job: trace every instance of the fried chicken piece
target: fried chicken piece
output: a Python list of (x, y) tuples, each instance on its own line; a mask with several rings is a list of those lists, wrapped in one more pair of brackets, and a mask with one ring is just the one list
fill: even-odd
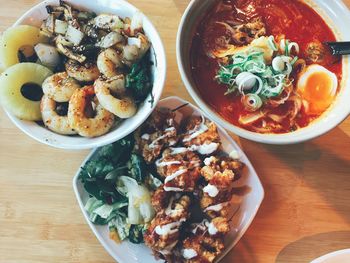
[(169, 148), (163, 151), (162, 158), (156, 161), (157, 171), (162, 177), (165, 177), (164, 188), (167, 191), (179, 191), (192, 192), (194, 189), (197, 182), (200, 177), (200, 167), (202, 162), (198, 155), (188, 149), (184, 148)]
[(229, 157), (218, 157), (212, 156), (207, 158), (204, 161), (205, 166), (202, 168), (201, 173), (204, 178), (208, 181), (210, 181), (214, 176), (216, 172), (225, 173), (225, 170), (228, 176), (232, 171), (236, 177), (237, 176), (240, 175), (244, 167), (244, 163), (240, 162), (239, 160), (233, 159)]
[(185, 263), (194, 263), (213, 262), (218, 255), (223, 251), (224, 247), (223, 239), (222, 236), (229, 232), (230, 228), (227, 219), (222, 217), (214, 218), (211, 222), (204, 220), (199, 224), (192, 225), (192, 234), (183, 241), (181, 254)]
[(151, 203), (156, 212), (158, 212), (166, 208), (167, 207), (171, 196), (171, 192), (169, 192), (165, 191), (163, 187), (159, 187), (153, 194), (151, 199)]
[(220, 144), (220, 138), (215, 123), (205, 120), (203, 116), (201, 117), (196, 116), (192, 117), (186, 121), (184, 127), (185, 133), (183, 136), (182, 142), (184, 146), (189, 147), (192, 151), (196, 151), (202, 155), (209, 155), (215, 152), (219, 148)]
[(227, 216), (228, 212), (228, 208), (229, 202), (232, 197), (232, 191), (233, 183), (236, 177), (240, 175), (244, 165), (240, 161), (232, 159), (228, 157), (218, 157), (212, 156), (204, 159), (205, 166), (201, 170), (201, 174), (205, 179), (207, 181), (207, 185), (203, 189), (203, 193), (200, 200), (200, 205), (204, 212), (212, 218), (219, 216)]
[(164, 148), (175, 145), (178, 141), (177, 126), (175, 119), (175, 113), (169, 110), (161, 109), (157, 109), (146, 122), (143, 126), (139, 128), (135, 134), (136, 149), (143, 157), (147, 163), (151, 163), (157, 159), (161, 153)]
[(182, 255), (184, 259), (184, 262), (189, 263), (209, 263), (214, 262), (215, 258), (222, 252), (224, 248), (224, 244), (222, 239), (217, 237), (218, 238), (207, 236), (200, 236), (196, 236), (188, 237), (183, 242), (183, 246)]
[(188, 196), (184, 195), (179, 198), (180, 199), (175, 200), (175, 195), (166, 209), (159, 211), (156, 216), (151, 222), (149, 227), (145, 233), (144, 238), (146, 245), (156, 252), (160, 253), (164, 256), (170, 255), (173, 248), (175, 247), (179, 240), (180, 229), (183, 223), (188, 219), (190, 215), (189, 213), (190, 199)]

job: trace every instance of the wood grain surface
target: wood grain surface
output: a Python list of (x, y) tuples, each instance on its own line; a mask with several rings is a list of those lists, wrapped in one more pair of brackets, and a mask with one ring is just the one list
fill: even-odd
[[(268, 146), (236, 138), (253, 163), (265, 187), (266, 197), (252, 225), (239, 243), (223, 261), (227, 263), (232, 262), (279, 262), (308, 262), (314, 258), (331, 251), (350, 247), (350, 118), (326, 135), (306, 143), (290, 146)], [(0, 108), (0, 262), (12, 263), (25, 262), (114, 262), (99, 243), (85, 222), (74, 196), (72, 186), (72, 178), (88, 151), (64, 151), (42, 145), (31, 139), (16, 128)], [(189, 0), (129, 0), (139, 8), (153, 21), (160, 33), (166, 48), (168, 63), (168, 74), (164, 96), (176, 95), (191, 100), (182, 83), (177, 68), (175, 52), (175, 41), (178, 23)], [(29, 8), (40, 1), (36, 0), (0, 0), (0, 31), (4, 30)], [(350, 0), (346, 3), (350, 7)]]

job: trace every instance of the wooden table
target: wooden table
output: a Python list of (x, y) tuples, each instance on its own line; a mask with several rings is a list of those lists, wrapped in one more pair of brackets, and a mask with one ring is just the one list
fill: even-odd
[[(314, 258), (331, 251), (350, 247), (350, 118), (327, 135), (309, 142), (292, 146), (268, 146), (237, 138), (258, 172), (266, 191), (266, 197), (252, 225), (239, 243), (223, 261), (227, 263), (232, 262), (307, 262)], [(114, 262), (99, 243), (86, 223), (76, 202), (72, 187), (72, 178), (88, 151), (64, 151), (42, 145), (31, 139), (16, 128), (0, 109), (0, 262)], [(130, 0), (150, 17), (161, 34), (167, 51), (168, 67), (168, 76), (164, 96), (179, 95), (186, 99), (191, 100), (182, 83), (178, 72), (175, 55), (175, 41), (178, 23), (189, 0)], [(1, 31), (7, 28), (24, 12), (39, 1), (35, 0), (0, 0)], [(349, 7), (350, 0), (346, 0)]]

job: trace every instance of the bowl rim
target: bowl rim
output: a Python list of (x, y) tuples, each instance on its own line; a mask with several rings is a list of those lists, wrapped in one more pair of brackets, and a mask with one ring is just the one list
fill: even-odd
[(339, 250), (331, 252), (311, 261), (310, 263), (327, 263), (328, 260), (332, 260), (334, 258), (338, 256), (347, 255), (350, 257), (350, 249), (341, 249), (343, 250)]
[[(150, 29), (154, 32), (153, 36), (159, 43), (159, 48), (157, 48), (156, 55), (157, 64), (161, 64), (163, 66), (158, 68), (158, 73), (157, 75), (159, 90), (156, 94), (152, 92), (153, 100), (153, 104), (148, 112), (142, 116), (137, 124), (130, 125), (131, 128), (119, 131), (118, 136), (111, 136), (110, 138), (94, 137), (92, 141), (81, 143), (69, 144), (71, 143), (56, 143), (55, 140), (50, 140), (43, 137), (35, 135), (25, 128), (23, 122), (27, 122), (18, 118), (5, 108), (3, 106), (3, 110), (15, 126), (31, 138), (39, 142), (52, 147), (60, 149), (77, 150), (90, 149), (106, 145), (128, 135), (138, 128), (149, 116), (153, 111), (158, 103), (164, 90), (167, 74), (167, 61), (165, 49), (162, 39), (158, 31), (150, 19), (140, 10), (135, 6), (124, 0), (114, 0), (120, 3), (127, 8), (125, 9), (134, 12), (139, 12), (142, 14), (143, 18), (149, 25)], [(29, 9), (15, 21), (11, 27), (14, 26), (20, 25), (27, 19), (31, 17), (31, 13), (35, 11), (40, 10), (48, 4), (49, 4), (55, 0), (45, 0), (33, 6)], [(55, 136), (66, 136), (55, 133), (44, 126), (49, 134), (53, 134)], [(72, 4), (78, 4), (73, 0), (66, 0)], [(107, 133), (118, 131), (118, 128)], [(84, 5), (80, 4), (78, 5), (84, 8)], [(146, 100), (142, 103), (146, 103), (147, 97)]]
[[(264, 187), (255, 168), (246, 154), (242, 148), (228, 133), (219, 123), (216, 123), (218, 130), (225, 136), (229, 139), (231, 144), (242, 153), (245, 158), (244, 162), (249, 169), (250, 173), (250, 176), (254, 176), (256, 180), (256, 188), (261, 194), (254, 205), (254, 210), (250, 216), (249, 219), (241, 230), (235, 241), (229, 244), (228, 245), (223, 253), (219, 255), (215, 261), (217, 263), (223, 259), (236, 245), (242, 238), (256, 217), (265, 197), (265, 192)], [(81, 197), (81, 193), (78, 188), (79, 180), (79, 174), (81, 170), (81, 167), (93, 157), (100, 148), (97, 148), (90, 151), (86, 157), (82, 162), (72, 180), (72, 184), (75, 196), (78, 204), (81, 210), (86, 221), (100, 243), (103, 247), (110, 255), (112, 257), (119, 262), (122, 262), (121, 258), (115, 253), (112, 250), (104, 240), (94, 224), (89, 220), (89, 216), (84, 207), (83, 201)], [(169, 100), (176, 100), (183, 104), (187, 104), (207, 118), (213, 121), (210, 116), (201, 109), (195, 105), (177, 96), (170, 96), (160, 100), (160, 102), (165, 103)]]
[[(302, 129), (300, 129), (294, 132), (281, 134), (261, 134), (244, 129), (229, 122), (222, 117), (206, 102), (202, 99), (200, 94), (196, 90), (196, 86), (191, 84), (190, 77), (186, 72), (185, 67), (183, 49), (184, 44), (182, 38), (186, 29), (187, 31), (186, 25), (192, 11), (198, 2), (204, 3), (207, 1), (197, 0), (191, 0), (184, 13), (179, 24), (176, 40), (176, 55), (179, 73), (187, 90), (196, 103), (196, 104), (216, 122), (231, 132), (241, 137), (249, 140), (266, 144), (277, 145), (287, 145), (300, 143), (322, 136), (338, 126), (340, 124), (350, 115), (350, 104), (348, 110), (339, 116), (333, 117), (336, 119), (329, 125), (325, 126), (321, 129), (313, 129), (313, 132), (300, 135), (300, 132), (311, 127), (316, 123), (312, 123), (308, 126)], [(342, 0), (333, 0), (333, 4), (343, 9), (350, 15), (350, 10), (344, 3)], [(198, 23), (199, 16), (195, 18)], [(322, 119), (322, 114), (318, 119)], [(343, 71), (344, 69), (344, 61), (343, 63)]]

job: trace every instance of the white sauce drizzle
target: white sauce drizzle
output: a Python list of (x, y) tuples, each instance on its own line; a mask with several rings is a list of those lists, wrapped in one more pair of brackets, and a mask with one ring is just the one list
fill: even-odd
[(170, 215), (174, 213), (172, 212), (176, 211), (171, 209), (174, 199), (175, 198), (171, 197), (170, 201), (165, 211), (166, 216), (167, 215)]
[(188, 148), (183, 147), (179, 147), (177, 148), (170, 148), (171, 152), (170, 154), (173, 155), (184, 153), (190, 151)]
[(144, 134), (140, 137), (144, 140), (149, 140), (150, 139), (150, 135), (146, 133), (147, 134)]
[(174, 173), (170, 175), (165, 178), (165, 183), (167, 183), (171, 181), (182, 174), (188, 171), (186, 170), (188, 169), (181, 169), (179, 170)]
[(192, 130), (189, 131), (187, 136), (183, 140), (183, 142), (187, 142), (193, 140), (191, 139), (195, 138), (201, 134), (207, 131), (208, 129), (208, 127), (204, 124), (205, 122), (205, 120), (203, 116), (201, 116), (202, 120), (200, 124), (195, 126)]
[(224, 204), (225, 203), (218, 203), (220, 204), (213, 205), (208, 207), (204, 209), (204, 212), (211, 211), (215, 211), (217, 212), (221, 210), (222, 208), (223, 210)]
[[(156, 147), (156, 143), (161, 140), (169, 136), (169, 132), (173, 131), (174, 129), (175, 131), (175, 127), (170, 127), (164, 130), (165, 134), (164, 134), (153, 141), (152, 141), (150, 145), (149, 143), (149, 148), (151, 148), (151, 149)], [(176, 141), (172, 140), (171, 142), (170, 140), (170, 145), (174, 145), (175, 142), (176, 144)]]
[(156, 147), (156, 143), (161, 140), (167, 137), (169, 135), (165, 134), (159, 137), (153, 141), (151, 142), (153, 143), (149, 144), (149, 148), (151, 148), (151, 149)]
[(156, 226), (155, 230), (156, 234), (161, 235), (159, 236), (164, 236), (173, 234), (177, 232), (178, 232), (179, 229), (178, 229), (181, 224), (187, 219), (184, 218), (182, 218), (178, 221), (174, 222), (161, 226), (160, 225)]
[(211, 235), (216, 235), (218, 231), (214, 224), (212, 222), (206, 225), (208, 228), (208, 233)]
[(172, 191), (173, 192), (182, 192), (185, 190), (183, 189), (175, 187), (172, 187), (164, 186), (164, 190), (168, 192)]
[(190, 148), (191, 150), (196, 151), (203, 155), (208, 155), (214, 152), (218, 149), (219, 145), (220, 144), (216, 143), (212, 142), (212, 143), (200, 145), (192, 145)]
[(175, 127), (170, 127), (164, 130), (165, 132), (174, 131), (175, 129)]
[(163, 159), (160, 159), (156, 161), (156, 166), (159, 167), (164, 167), (170, 165), (176, 164), (180, 164), (183, 162), (177, 161), (173, 161), (163, 162)]
[(211, 164), (216, 162), (216, 158), (214, 156), (210, 156), (212, 157), (205, 158), (204, 163), (206, 166), (210, 166)]
[(207, 193), (210, 197), (216, 197), (218, 195), (219, 191), (219, 190), (216, 186), (212, 185), (209, 183), (208, 185), (203, 188), (203, 192)]
[(182, 254), (185, 259), (191, 259), (197, 256), (198, 255), (197, 252), (193, 249), (184, 249), (182, 253)]
[(232, 150), (229, 155), (232, 159), (240, 159), (240, 156), (237, 150)]

